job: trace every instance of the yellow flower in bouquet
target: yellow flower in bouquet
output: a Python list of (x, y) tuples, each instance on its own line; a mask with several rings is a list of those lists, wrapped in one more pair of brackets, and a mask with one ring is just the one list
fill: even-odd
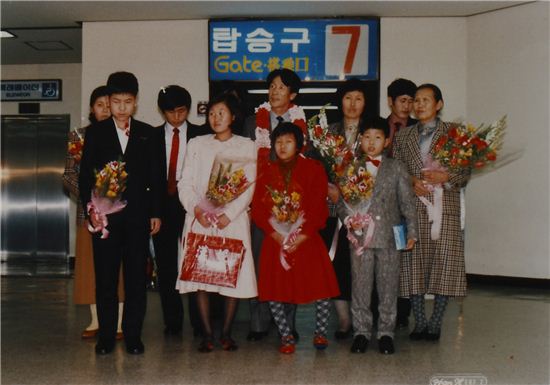
[(105, 165), (103, 169), (95, 172), (96, 180), (94, 191), (94, 195), (98, 197), (105, 197), (114, 200), (119, 199), (122, 193), (125, 191), (126, 187), (127, 174), (125, 170), (125, 162), (119, 161), (111, 161)]
[(342, 174), (347, 166), (353, 159), (353, 153), (348, 147), (344, 136), (329, 132), (326, 114), (326, 106), (321, 109), (319, 114), (314, 116), (308, 120), (308, 129), (310, 138), (312, 145), (319, 151), (324, 166), (331, 182), (336, 181)]
[(437, 161), (440, 165), (450, 170), (458, 170), (462, 168), (469, 168), (480, 169), (497, 159), (497, 152), (501, 149), (506, 126), (506, 115), (493, 125), (482, 125), (478, 127), (471, 124), (459, 124), (454, 126), (445, 134), (439, 138), (434, 148), (434, 154), (433, 159)]
[(302, 213), (301, 209), (301, 195), (296, 191), (289, 193), (286, 190), (282, 191), (270, 188), (268, 185), (267, 188), (270, 194), (273, 205), (271, 211), (276, 220), (281, 223), (295, 223)]
[(367, 170), (364, 161), (359, 160), (348, 165), (343, 175), (337, 179), (339, 188), (346, 203), (353, 205), (357, 205), (363, 201), (367, 200), (371, 197), (374, 185), (374, 179), (371, 174)]
[(209, 182), (208, 190), (206, 194), (207, 199), (216, 206), (221, 206), (230, 202), (237, 198), (240, 195), (249, 187), (250, 183), (246, 176), (244, 169), (240, 168), (232, 172), (232, 164), (230, 163), (226, 166), (220, 163), (217, 173), (212, 173)]

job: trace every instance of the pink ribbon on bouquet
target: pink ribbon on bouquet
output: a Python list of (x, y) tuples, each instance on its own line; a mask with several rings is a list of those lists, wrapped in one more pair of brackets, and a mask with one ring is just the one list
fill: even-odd
[[(433, 199), (433, 204), (426, 196), (418, 196), (419, 200), (425, 205), (427, 212), (428, 220), (431, 224), (431, 240), (438, 240), (440, 237), (442, 222), (443, 198), (443, 188), (441, 184), (433, 185), (427, 184), (426, 187), (432, 193)], [(421, 170), (426, 171), (446, 171), (446, 168), (442, 166), (428, 154), (428, 155), (424, 162), (425, 167)]]
[(87, 205), (87, 212), (97, 216), (101, 222), (99, 226), (95, 227), (92, 226), (90, 222), (88, 225), (88, 230), (92, 233), (102, 232), (101, 239), (105, 239), (109, 237), (109, 232), (106, 227), (107, 227), (108, 223), (107, 215), (121, 211), (127, 205), (127, 201), (116, 200), (112, 200), (108, 198), (104, 197), (99, 197), (92, 193), (91, 201)]
[[(374, 234), (375, 223), (371, 215), (367, 213), (364, 214), (357, 212), (345, 220), (345, 224), (348, 229), (347, 239), (348, 238), (355, 250), (356, 254), (361, 254), (368, 246)], [(353, 224), (360, 224), (362, 228), (361, 230), (353, 230)], [(352, 234), (355, 234), (359, 237), (364, 236), (363, 237), (363, 242), (360, 242), (358, 238)], [(366, 229), (366, 234), (363, 235), (363, 229)]]
[(269, 222), (275, 231), (285, 237), (284, 238), (279, 257), (280, 262), (282, 267), (287, 271), (291, 269), (290, 265), (287, 261), (288, 254), (286, 251), (291, 243), (295, 241), (301, 230), (301, 227), (305, 220), (304, 219), (303, 215), (300, 215), (295, 223), (291, 224), (287, 223), (282, 223), (278, 222), (275, 218), (271, 217), (269, 220)]
[(198, 204), (199, 208), (201, 208), (204, 212), (204, 216), (210, 223), (213, 227), (217, 227), (217, 224), (219, 220), (218, 217), (223, 211), (224, 206), (215, 206), (211, 201), (204, 197)]

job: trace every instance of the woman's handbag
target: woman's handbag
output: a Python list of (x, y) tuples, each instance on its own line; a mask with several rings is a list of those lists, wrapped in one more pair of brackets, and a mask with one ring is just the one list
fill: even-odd
[(191, 226), (191, 231), (187, 234), (185, 243), (186, 247), (181, 276), (181, 280), (228, 287), (232, 288), (236, 287), (238, 275), (242, 264), (245, 249), (242, 240), (212, 235), (201, 234), (192, 232), (192, 229), (195, 219)]

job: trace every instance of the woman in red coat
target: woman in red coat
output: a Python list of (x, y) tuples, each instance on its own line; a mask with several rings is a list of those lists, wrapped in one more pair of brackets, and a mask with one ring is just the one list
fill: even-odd
[(258, 286), (258, 293), (261, 301), (269, 301), (273, 316), (282, 337), (280, 351), (284, 353), (294, 353), (295, 343), (284, 312), (284, 303), (302, 304), (316, 301), (316, 325), (314, 344), (317, 349), (324, 349), (329, 345), (326, 337), (330, 305), (329, 298), (339, 295), (339, 290), (334, 271), (325, 246), (318, 232), (324, 227), (328, 212), (326, 204), (327, 190), (327, 177), (321, 164), (317, 161), (298, 155), (304, 143), (303, 134), (299, 127), (291, 123), (282, 123), (272, 132), (271, 141), (278, 159), (268, 164), (265, 170), (258, 178), (252, 205), (252, 216), (257, 226), (263, 230), (266, 236), (262, 245)]

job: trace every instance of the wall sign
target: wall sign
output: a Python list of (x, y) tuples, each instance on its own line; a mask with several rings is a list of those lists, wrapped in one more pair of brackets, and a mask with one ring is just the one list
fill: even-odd
[(288, 68), (294, 70), (305, 81), (342, 80), (349, 77), (357, 77), (364, 80), (377, 80), (379, 76), (379, 19), (372, 19), (317, 19), (295, 20), (213, 20), (209, 21), (209, 68), (210, 80), (265, 80), (268, 73), (277, 68)]
[(62, 83), (61, 79), (55, 79), (51, 80), (1, 80), (1, 101), (58, 101), (62, 100)]

